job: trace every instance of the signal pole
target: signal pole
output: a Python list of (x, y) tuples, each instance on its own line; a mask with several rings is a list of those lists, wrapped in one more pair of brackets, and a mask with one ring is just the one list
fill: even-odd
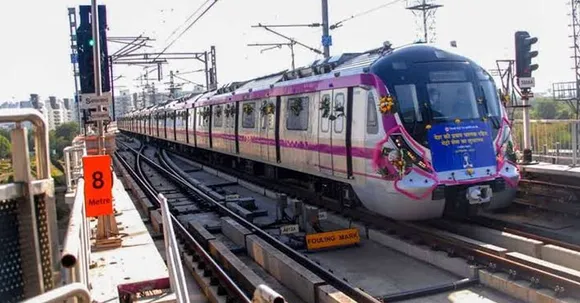
[(518, 85), (521, 89), (523, 113), (523, 126), (524, 140), (523, 163), (529, 165), (532, 161), (531, 138), (531, 131), (529, 111), (530, 104), (529, 103), (529, 98), (533, 97), (531, 90), (535, 85), (535, 81), (531, 73), (538, 68), (538, 64), (532, 64), (532, 59), (538, 55), (538, 51), (531, 51), (531, 46), (539, 40), (535, 37), (531, 37), (529, 33), (525, 31), (519, 31), (515, 33), (516, 71), (516, 75), (518, 79)]
[[(91, 0), (91, 12), (92, 34), (94, 43), (93, 52), (94, 73), (95, 93), (98, 98), (102, 95), (101, 68), (101, 57), (99, 33), (99, 21), (98, 11), (97, 0)], [(105, 155), (106, 151), (105, 138), (103, 121), (97, 121), (98, 134), (99, 138), (98, 143), (99, 154)], [(102, 106), (98, 106), (97, 112), (102, 112)]]

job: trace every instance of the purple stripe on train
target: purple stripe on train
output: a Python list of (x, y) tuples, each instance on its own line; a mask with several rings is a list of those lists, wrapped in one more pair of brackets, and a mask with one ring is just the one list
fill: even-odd
[[(289, 148), (313, 151), (340, 156), (347, 156), (347, 148), (344, 146), (334, 146), (327, 144), (321, 144), (302, 141), (280, 140), (280, 147), (285, 148)], [(239, 135), (239, 139), (240, 143), (257, 144), (275, 146), (276, 144), (275, 139), (260, 137), (241, 135)], [(368, 159), (372, 159), (372, 148), (359, 147), (352, 147), (351, 150), (353, 157), (363, 158)], [(216, 133), (211, 135), (214, 137), (235, 141), (235, 136), (230, 134)]]

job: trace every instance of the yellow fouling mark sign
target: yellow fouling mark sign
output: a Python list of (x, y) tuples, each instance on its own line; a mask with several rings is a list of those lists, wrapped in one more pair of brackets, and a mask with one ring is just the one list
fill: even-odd
[(306, 235), (306, 239), (307, 245), (308, 250), (320, 249), (325, 248), (341, 246), (356, 244), (360, 242), (360, 238), (359, 234), (358, 229), (354, 228), (352, 229), (338, 230), (336, 231), (321, 233)]

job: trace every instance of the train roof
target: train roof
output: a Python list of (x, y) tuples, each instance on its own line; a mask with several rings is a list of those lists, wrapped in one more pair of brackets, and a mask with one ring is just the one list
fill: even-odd
[(175, 100), (171, 100), (153, 109), (155, 111), (160, 110), (190, 108), (198, 104), (203, 105), (218, 103), (231, 96), (276, 88), (289, 86), (334, 78), (339, 75), (344, 76), (368, 73), (373, 65), (381, 65), (387, 62), (398, 61), (414, 62), (423, 61), (464, 61), (475, 63), (469, 59), (456, 53), (457, 49), (451, 49), (431, 44), (417, 43), (396, 48), (392, 48), (387, 41), (382, 47), (359, 53), (345, 53), (322, 59), (318, 59), (307, 65), (291, 70), (285, 70), (256, 78), (228, 83), (214, 90), (198, 94), (191, 94)]

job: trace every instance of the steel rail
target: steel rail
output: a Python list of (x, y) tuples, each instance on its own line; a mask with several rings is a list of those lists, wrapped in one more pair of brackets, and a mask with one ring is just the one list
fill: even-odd
[(551, 182), (536, 180), (526, 179), (522, 179), (518, 182), (524, 183), (528, 183), (530, 184), (539, 185), (553, 187), (558, 187), (566, 189), (580, 190), (580, 186), (576, 186), (572, 185), (555, 183)]
[[(172, 213), (171, 215), (171, 220), (174, 225), (192, 246), (195, 251), (210, 267), (218, 277), (232, 293), (242, 301), (242, 302), (251, 303), (251, 301), (244, 292), (222, 268), (215, 261), (193, 237), (181, 223), (177, 219)], [(139, 173), (132, 169), (125, 159), (121, 157), (118, 151), (115, 151), (115, 155), (118, 161), (122, 164), (137, 183), (144, 189), (150, 200), (160, 206), (155, 190), (150, 187), (144, 175), (140, 176)], [(136, 166), (140, 168), (139, 162), (141, 153), (139, 152), (136, 156)], [(136, 151), (123, 143), (121, 143), (134, 152)], [(143, 159), (147, 159), (145, 156)]]
[[(182, 186), (194, 192), (205, 200), (210, 202), (220, 211), (227, 214), (252, 232), (257, 235), (289, 257), (322, 278), (327, 282), (353, 299), (357, 302), (364, 303), (380, 303), (381, 301), (377, 299), (337, 277), (326, 269), (313, 261), (300, 254), (293, 249), (278, 240), (252, 223), (246, 220), (194, 186), (180, 176), (175, 172), (171, 172), (147, 157), (141, 158), (146, 161), (151, 166), (166, 176), (172, 179)], [(139, 152), (134, 149), (122, 143), (126, 147), (135, 153)]]

